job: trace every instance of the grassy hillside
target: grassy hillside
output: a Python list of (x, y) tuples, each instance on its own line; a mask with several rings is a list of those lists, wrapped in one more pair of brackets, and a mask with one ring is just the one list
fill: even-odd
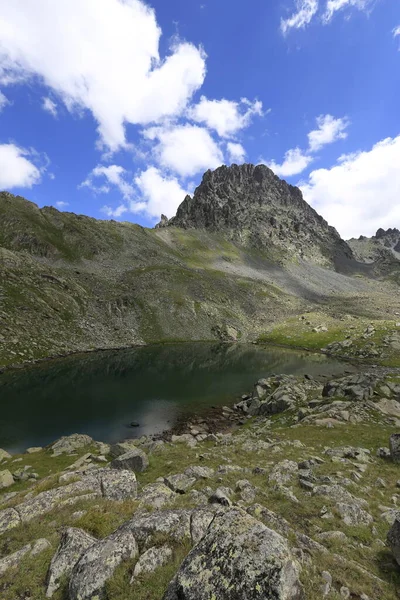
[(272, 245), (259, 249), (244, 247), (218, 233), (174, 228), (152, 230), (130, 223), (97, 220), (47, 207), (42, 209), (22, 198), (4, 192), (0, 196), (0, 366), (75, 351), (126, 346), (157, 341), (223, 339), (253, 340), (273, 326), (315, 305), (330, 310), (329, 297), (335, 311), (353, 311), (368, 298), (369, 312), (379, 319), (383, 310), (392, 312), (396, 305), (394, 289), (360, 276), (347, 277), (330, 270), (293, 260), (282, 250)]

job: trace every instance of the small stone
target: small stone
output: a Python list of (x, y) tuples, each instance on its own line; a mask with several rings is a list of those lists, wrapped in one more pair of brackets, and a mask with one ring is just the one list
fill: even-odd
[(350, 591), (347, 587), (343, 586), (340, 589), (340, 596), (345, 600), (349, 599), (351, 594)]
[(44, 538), (40, 538), (35, 542), (31, 551), (31, 556), (35, 556), (41, 553), (49, 548), (51, 548), (51, 544), (48, 540)]
[(390, 458), (390, 449), (386, 447), (382, 447), (377, 450), (376, 455), (379, 458), (386, 459)]
[(41, 451), (44, 449), (41, 447), (31, 447), (26, 450), (26, 453), (31, 454), (33, 454)]
[(154, 571), (158, 568), (168, 563), (172, 556), (172, 550), (167, 544), (160, 547), (152, 547), (141, 555), (135, 566), (132, 578), (130, 579), (132, 584), (137, 576), (143, 573), (150, 573)]
[(184, 474), (175, 474), (177, 475), (172, 475), (164, 478), (164, 483), (173, 491), (180, 494), (183, 494), (191, 487), (196, 483), (196, 477), (189, 477)]

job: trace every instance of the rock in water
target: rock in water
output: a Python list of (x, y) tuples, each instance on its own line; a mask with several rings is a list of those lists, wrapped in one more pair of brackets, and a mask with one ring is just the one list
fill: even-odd
[(390, 444), (390, 454), (393, 461), (394, 462), (400, 462), (400, 434), (392, 434), (390, 437), (389, 446)]
[(69, 596), (70, 600), (90, 600), (99, 599), (104, 597), (104, 588), (107, 581), (113, 574), (117, 566), (122, 562), (138, 555), (138, 547), (132, 532), (126, 528), (121, 528), (106, 538), (99, 541), (90, 547), (81, 557), (73, 569), (69, 586)]
[(397, 562), (400, 566), (400, 513), (398, 513), (396, 518), (391, 528), (388, 533), (387, 542), (392, 551)]
[(284, 538), (255, 519), (238, 509), (234, 509), (216, 516), (204, 538), (194, 547), (182, 564), (175, 577), (170, 583), (163, 600), (208, 600), (212, 599), (225, 600), (256, 600), (273, 598), (275, 600), (300, 600), (304, 598), (303, 589), (299, 579), (299, 567), (292, 557), (287, 543)]
[(77, 562), (84, 551), (98, 541), (81, 529), (68, 527), (64, 530), (62, 534), (59, 546), (51, 561), (47, 576), (47, 584), (46, 595), (49, 599), (55, 592), (59, 588), (62, 577), (69, 575)]
[(143, 451), (138, 448), (133, 448), (133, 449), (119, 456), (111, 462), (110, 466), (112, 469), (129, 470), (136, 472), (141, 472), (147, 469), (149, 465), (149, 461), (147, 455)]

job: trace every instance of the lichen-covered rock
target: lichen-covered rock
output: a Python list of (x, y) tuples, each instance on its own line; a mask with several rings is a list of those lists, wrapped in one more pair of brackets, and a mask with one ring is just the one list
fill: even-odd
[(390, 453), (392, 461), (397, 463), (400, 462), (400, 433), (398, 434), (392, 434), (390, 437), (389, 443), (390, 447)]
[(69, 527), (63, 531), (58, 548), (52, 559), (48, 570), (46, 582), (47, 586), (46, 591), (46, 596), (50, 598), (59, 588), (62, 578), (70, 574), (73, 568), (85, 550), (97, 542), (96, 539), (81, 529)]
[(57, 456), (64, 453), (68, 454), (91, 444), (93, 440), (90, 436), (83, 434), (74, 434), (62, 437), (50, 446), (53, 451), (53, 456)]
[(180, 494), (183, 494), (191, 487), (196, 483), (196, 477), (190, 477), (184, 474), (177, 474), (175, 475), (171, 475), (164, 478), (165, 484), (173, 491)]
[(130, 470), (134, 472), (142, 472), (146, 470), (149, 465), (149, 461), (147, 455), (140, 448), (134, 448), (119, 456), (113, 460), (110, 464), (110, 468), (114, 469), (125, 470)]
[(40, 554), (44, 551), (51, 547), (51, 543), (45, 538), (39, 538), (33, 545), (31, 552), (31, 556), (35, 556)]
[(391, 528), (388, 533), (387, 538), (387, 542), (392, 551), (395, 558), (400, 567), (400, 512), (396, 518)]
[(154, 571), (158, 568), (168, 563), (171, 558), (173, 553), (171, 548), (166, 544), (159, 547), (152, 547), (141, 555), (134, 568), (133, 575), (131, 579), (131, 583), (142, 573), (150, 573)]
[(365, 500), (354, 496), (347, 490), (341, 486), (336, 484), (331, 485), (325, 485), (315, 486), (313, 491), (313, 495), (324, 496), (335, 502), (340, 502), (352, 504), (356, 504), (364, 507), (368, 506), (368, 502)]
[(193, 477), (196, 479), (208, 479), (214, 476), (215, 471), (211, 468), (206, 466), (190, 466), (184, 471), (185, 475), (189, 477)]
[(164, 535), (174, 540), (180, 541), (184, 538), (190, 538), (190, 511), (184, 510), (166, 510), (164, 511), (156, 511), (152, 513), (139, 516), (135, 516), (129, 521), (125, 523), (122, 527), (132, 532), (139, 545), (140, 549), (152, 547), (154, 536)]
[(22, 548), (12, 554), (0, 559), (0, 577), (9, 569), (13, 567), (17, 567), (20, 563), (22, 559), (27, 553), (31, 551), (32, 547), (31, 544), (27, 544)]
[(158, 509), (162, 508), (166, 503), (172, 501), (176, 495), (172, 490), (163, 483), (157, 482), (158, 483), (149, 484), (143, 488), (141, 492), (139, 497), (141, 505), (148, 506)]
[(0, 511), (0, 535), (6, 531), (13, 528), (21, 524), (21, 519), (17, 511), (13, 508), (8, 508)]
[(1, 448), (0, 449), (0, 462), (7, 459), (12, 458), (12, 455), (5, 450)]
[(133, 499), (137, 497), (137, 482), (134, 472), (126, 470), (100, 469), (99, 474), (102, 496), (107, 499), (117, 501), (121, 501), (129, 499)]
[(279, 600), (299, 600), (305, 597), (299, 579), (299, 568), (291, 554), (287, 543), (284, 538), (261, 523), (238, 509), (232, 509), (223, 514), (217, 515), (203, 538), (192, 550), (183, 562), (179, 570), (166, 591), (163, 600), (208, 600), (212, 599), (225, 600), (257, 600), (261, 598)]
[(361, 508), (358, 504), (350, 503), (344, 503), (340, 502), (335, 505), (342, 518), (345, 524), (350, 526), (363, 525), (368, 525), (373, 522), (373, 517), (367, 512)]
[(276, 464), (269, 476), (269, 482), (277, 485), (278, 486), (283, 486), (289, 483), (293, 480), (294, 476), (298, 471), (298, 466), (296, 462), (286, 459)]
[(71, 575), (69, 586), (69, 594), (70, 600), (90, 600), (104, 597), (104, 588), (107, 581), (113, 574), (115, 570), (122, 562), (138, 555), (138, 547), (133, 533), (128, 529), (122, 527), (108, 537), (97, 542), (89, 547), (82, 555), (73, 568)]
[(209, 526), (213, 520), (217, 511), (224, 509), (218, 507), (206, 507), (204, 508), (199, 508), (193, 511), (191, 515), (190, 522), (190, 531), (192, 543), (196, 544), (203, 538), (207, 531)]
[(9, 487), (14, 484), (14, 480), (13, 476), (9, 470), (2, 470), (4, 471), (0, 471), (0, 489), (3, 489)]

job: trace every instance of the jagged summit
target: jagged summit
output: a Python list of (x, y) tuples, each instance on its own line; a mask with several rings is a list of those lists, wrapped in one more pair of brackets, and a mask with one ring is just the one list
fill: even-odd
[(300, 189), (289, 184), (275, 175), (266, 165), (242, 165), (222, 166), (213, 171), (209, 170), (204, 174), (201, 184), (196, 188), (193, 197), (187, 196), (179, 207), (176, 216), (158, 225), (165, 226), (174, 226), (187, 229), (204, 229), (223, 232), (241, 243), (257, 247), (264, 247), (270, 245), (283, 248), (292, 254), (324, 264), (345, 262), (354, 258), (351, 249), (340, 237), (337, 231), (332, 227), (304, 200)]
[(400, 230), (396, 228), (389, 228), (386, 230), (379, 228), (374, 236), (371, 237), (361, 236), (357, 239), (351, 239), (348, 242), (354, 253), (357, 258), (365, 262), (374, 263), (378, 261), (381, 265), (383, 262), (389, 266), (393, 263), (396, 264), (400, 258)]

